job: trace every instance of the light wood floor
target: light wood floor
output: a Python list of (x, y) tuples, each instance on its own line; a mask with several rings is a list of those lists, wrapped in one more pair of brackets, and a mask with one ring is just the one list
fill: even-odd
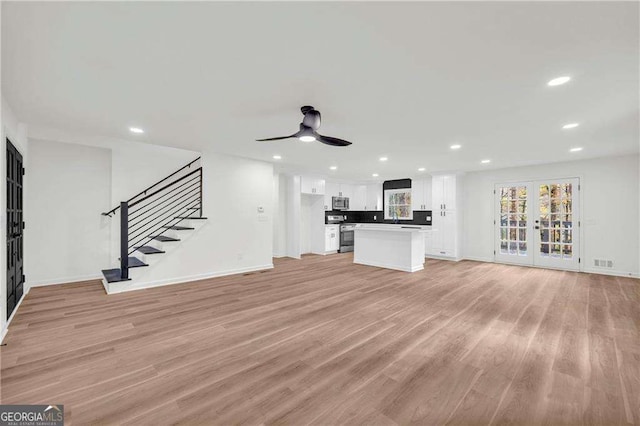
[(64, 404), (67, 417), (73, 424), (241, 424), (426, 424), (640, 424), (640, 284), (638, 280), (465, 261), (457, 263), (427, 260), (425, 271), (411, 274), (352, 264), (350, 254), (277, 261), (273, 271), (107, 296), (98, 282), (33, 288), (24, 301), (1, 348), (1, 403)]

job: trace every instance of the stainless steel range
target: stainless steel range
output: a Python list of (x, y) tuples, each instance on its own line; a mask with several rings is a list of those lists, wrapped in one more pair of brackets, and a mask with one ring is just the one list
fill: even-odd
[(339, 252), (341, 253), (348, 252), (352, 252), (354, 249), (354, 236), (355, 224), (348, 223), (346, 224), (340, 224), (340, 245)]

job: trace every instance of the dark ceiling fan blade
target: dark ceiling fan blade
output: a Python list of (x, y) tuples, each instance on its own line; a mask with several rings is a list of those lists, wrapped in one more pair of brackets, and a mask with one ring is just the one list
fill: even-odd
[(295, 133), (294, 135), (285, 136), (279, 137), (270, 138), (262, 139), (258, 139), (255, 141), (268, 141), (281, 140), (296, 137)]
[(317, 134), (317, 141), (318, 141), (325, 144), (333, 146), (347, 146), (353, 144), (350, 142), (337, 138)]

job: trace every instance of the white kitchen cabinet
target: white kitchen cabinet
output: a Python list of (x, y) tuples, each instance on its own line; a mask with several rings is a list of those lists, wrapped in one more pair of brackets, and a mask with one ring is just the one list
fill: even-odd
[(331, 181), (326, 181), (325, 186), (325, 199), (324, 203), (326, 212), (333, 210), (332, 205), (332, 197), (339, 196), (339, 184)]
[(301, 176), (301, 193), (315, 195), (325, 195), (325, 180), (317, 178), (305, 176)]
[(370, 211), (378, 211), (382, 209), (382, 184), (378, 183), (366, 185), (366, 195), (365, 210)]
[(432, 177), (432, 210), (456, 210), (456, 175), (437, 175)]
[(422, 179), (413, 179), (411, 183), (412, 195), (412, 210), (425, 210), (426, 201), (425, 198), (426, 193), (425, 190), (425, 181)]
[(334, 252), (338, 251), (339, 247), (339, 225), (326, 225), (325, 228), (325, 252)]
[(367, 190), (366, 185), (354, 185), (353, 196), (354, 197), (350, 198), (349, 210), (361, 211), (365, 210), (367, 194), (366, 191)]
[(460, 183), (455, 175), (437, 175), (432, 177), (432, 235), (431, 248), (427, 254), (435, 256), (451, 257), (458, 258), (459, 230), (461, 224), (456, 209), (457, 208), (456, 197)]
[(412, 210), (431, 210), (432, 206), (431, 204), (432, 184), (431, 179), (412, 179)]
[(337, 196), (342, 197), (346, 197), (350, 199), (350, 203), (354, 195), (354, 185), (350, 184), (341, 183), (340, 185), (339, 183), (339, 191), (337, 195)]
[(457, 229), (456, 212), (449, 210), (438, 210), (433, 212), (432, 222), (431, 241), (427, 254), (436, 256), (457, 257)]

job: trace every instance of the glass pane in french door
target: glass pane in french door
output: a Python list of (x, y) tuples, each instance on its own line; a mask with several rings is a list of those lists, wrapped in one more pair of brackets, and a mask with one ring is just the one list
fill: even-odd
[(496, 260), (512, 263), (532, 263), (531, 248), (531, 232), (530, 215), (531, 183), (519, 183), (501, 184), (496, 186), (496, 209), (497, 213)]
[(574, 227), (578, 217), (576, 209), (578, 204), (577, 199), (578, 179), (566, 179), (562, 180), (542, 181), (534, 183), (538, 194), (538, 201), (536, 211), (536, 228), (535, 255), (535, 265), (559, 267), (570, 269), (577, 269), (578, 260), (577, 237)]

